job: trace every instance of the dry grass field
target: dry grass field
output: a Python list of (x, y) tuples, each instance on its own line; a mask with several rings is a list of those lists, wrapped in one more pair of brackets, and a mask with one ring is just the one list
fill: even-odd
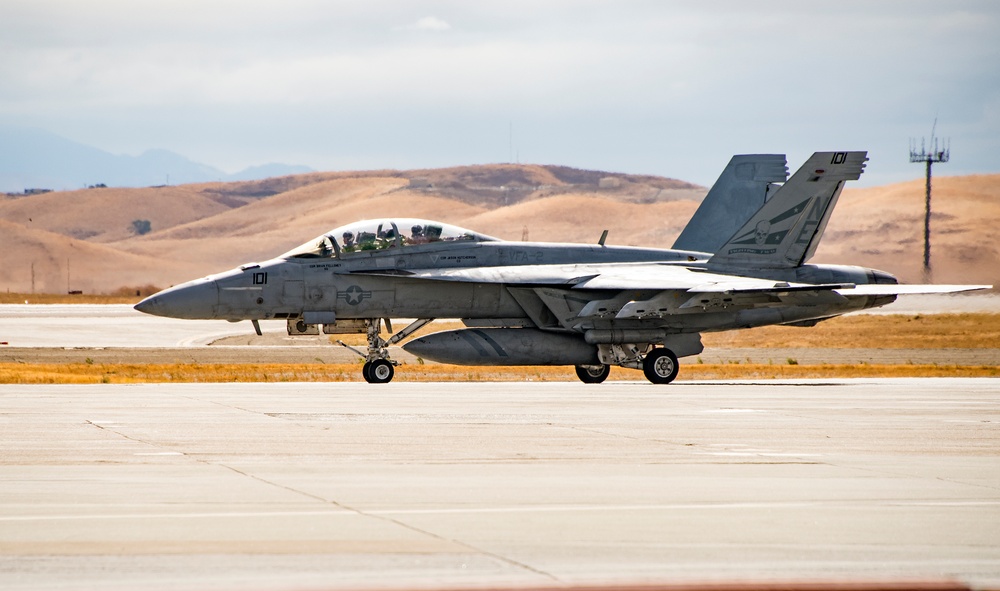
[(888, 315), (853, 315), (837, 317), (809, 328), (770, 326), (744, 330), (703, 334), (703, 342), (707, 348), (749, 348), (753, 347), (784, 348), (900, 349), (939, 349), (948, 348), (963, 349), (1000, 348), (1000, 314), (967, 314)]
[[(360, 364), (50, 364), (22, 364), (0, 363), (0, 384), (57, 384), (140, 383), (316, 382), (361, 382)], [(683, 361), (679, 381), (706, 380), (908, 377), (1000, 377), (1000, 366), (930, 365), (825, 364), (819, 365), (757, 364), (697, 364)], [(430, 382), (447, 381), (470, 382), (489, 381), (512, 382), (577, 381), (573, 368), (536, 366), (499, 368), (489, 367), (408, 364), (397, 371), (393, 381), (417, 381)], [(609, 381), (643, 381), (641, 372), (613, 367)]]

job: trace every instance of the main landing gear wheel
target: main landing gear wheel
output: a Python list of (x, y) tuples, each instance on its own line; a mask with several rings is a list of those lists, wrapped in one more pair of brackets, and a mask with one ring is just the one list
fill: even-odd
[(374, 383), (378, 384), (390, 382), (394, 375), (394, 369), (392, 364), (388, 361), (384, 359), (379, 359), (369, 363), (366, 363), (363, 369), (363, 375), (368, 383)]
[(610, 365), (579, 365), (575, 366), (576, 373), (578, 377), (583, 383), (592, 384), (596, 384), (601, 383), (606, 380), (610, 372)]
[(646, 377), (649, 381), (655, 384), (668, 384), (674, 380), (678, 374), (679, 368), (677, 357), (672, 351), (666, 348), (657, 348), (647, 355), (643, 361), (643, 370)]

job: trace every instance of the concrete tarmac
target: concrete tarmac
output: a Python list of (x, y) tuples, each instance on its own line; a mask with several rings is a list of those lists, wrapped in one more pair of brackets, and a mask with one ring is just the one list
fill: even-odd
[(505, 584), (528, 585), (622, 582), (841, 580), (950, 577), (977, 586), (1000, 586), (1000, 381), (984, 378), (675, 383), (665, 387), (636, 382), (594, 386), (577, 383), (199, 384), (0, 386), (0, 589), (298, 589)]

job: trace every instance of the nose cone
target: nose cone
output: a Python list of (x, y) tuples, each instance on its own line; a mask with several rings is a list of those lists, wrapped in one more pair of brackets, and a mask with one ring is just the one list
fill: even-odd
[(189, 282), (164, 290), (146, 298), (133, 307), (137, 310), (148, 314), (167, 317), (189, 319), (212, 319), (217, 317), (217, 313), (219, 301), (219, 291), (217, 283), (213, 280), (205, 278)]

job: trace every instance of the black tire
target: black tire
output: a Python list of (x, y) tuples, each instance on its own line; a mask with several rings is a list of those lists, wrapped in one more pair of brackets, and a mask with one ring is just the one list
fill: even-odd
[(644, 358), (643, 365), (643, 370), (646, 377), (649, 381), (655, 384), (668, 384), (674, 380), (678, 374), (679, 368), (678, 360), (675, 354), (670, 350), (666, 348), (656, 348)]
[(596, 384), (601, 383), (606, 380), (610, 372), (610, 365), (579, 365), (575, 366), (576, 373), (578, 377), (583, 383), (590, 384)]
[(363, 366), (362, 370), (362, 374), (365, 381), (369, 383), (373, 383), (369, 373), (372, 363), (366, 361)]
[(369, 383), (387, 383), (391, 381), (394, 375), (394, 367), (390, 362), (384, 359), (380, 359), (371, 363), (368, 373)]

